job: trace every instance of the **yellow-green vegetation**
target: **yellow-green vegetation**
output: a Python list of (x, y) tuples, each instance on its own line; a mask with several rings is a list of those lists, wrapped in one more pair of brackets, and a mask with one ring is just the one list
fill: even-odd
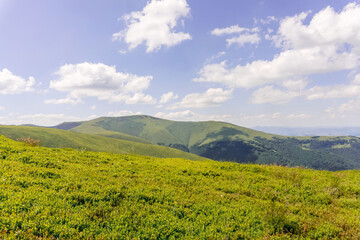
[(56, 129), (39, 127), (13, 126), (0, 126), (0, 134), (14, 140), (18, 140), (22, 141), (28, 139), (35, 141), (39, 140), (38, 144), (45, 147), (60, 148), (70, 148), (88, 150), (100, 152), (106, 152), (126, 154), (133, 154), (160, 157), (174, 157), (185, 158), (193, 160), (202, 160), (205, 158), (193, 154), (181, 151), (177, 149), (166, 147), (148, 143), (143, 143), (124, 140), (95, 135), (76, 133), (68, 131)]
[(92, 152), (70, 149), (56, 149), (30, 146), (0, 136), (0, 239), (272, 239), (360, 239), (360, 170), (336, 172), (320, 171), (285, 167), (216, 162), (211, 160), (195, 161), (180, 159), (163, 159), (142, 156)]

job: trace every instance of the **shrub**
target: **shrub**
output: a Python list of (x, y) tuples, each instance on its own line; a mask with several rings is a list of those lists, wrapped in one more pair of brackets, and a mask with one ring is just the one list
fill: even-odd
[(37, 140), (30, 138), (32, 137), (29, 137), (25, 138), (19, 138), (16, 140), (27, 144), (33, 147), (39, 146), (40, 145), (40, 141), (39, 139)]

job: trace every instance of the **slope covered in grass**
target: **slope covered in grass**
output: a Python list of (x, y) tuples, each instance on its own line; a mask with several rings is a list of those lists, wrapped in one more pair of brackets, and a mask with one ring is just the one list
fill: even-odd
[(83, 122), (70, 130), (76, 132), (97, 134), (116, 138), (116, 133), (126, 134), (145, 139), (155, 144), (167, 146), (196, 154), (200, 156), (222, 161), (227, 161), (268, 164), (273, 163), (292, 166), (303, 166), (316, 169), (338, 170), (355, 169), (360, 169), (360, 138), (352, 137), (288, 137), (270, 134), (238, 126), (228, 123), (212, 121), (202, 122), (182, 122), (166, 120), (148, 116), (136, 115), (138, 116), (120, 117), (105, 117)]
[(161, 159), (157, 158), (82, 151), (69, 149), (55, 149), (27, 146), (0, 136), (0, 239), (183, 239), (321, 239), (360, 239), (360, 171), (330, 172), (273, 166), (226, 163), (211, 161), (195, 161), (180, 159)]
[(102, 136), (86, 134), (76, 133), (68, 131), (56, 129), (37, 127), (13, 126), (0, 126), (0, 134), (5, 136), (14, 140), (22, 138), (30, 137), (33, 139), (39, 139), (41, 146), (56, 148), (65, 148), (84, 149), (93, 151), (140, 155), (162, 157), (177, 157), (186, 158), (194, 160), (202, 160), (203, 158), (196, 155), (181, 151), (177, 149), (150, 144), (143, 140), (144, 143), (119, 139), (110, 138)]

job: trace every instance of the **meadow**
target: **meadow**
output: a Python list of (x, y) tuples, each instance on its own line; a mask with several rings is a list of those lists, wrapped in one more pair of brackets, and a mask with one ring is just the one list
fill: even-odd
[(81, 150), (33, 147), (0, 136), (0, 239), (249, 239), (360, 239), (360, 171), (356, 170), (334, 172), (276, 166), (243, 164), (205, 160), (197, 161), (174, 158), (161, 158), (93, 152)]

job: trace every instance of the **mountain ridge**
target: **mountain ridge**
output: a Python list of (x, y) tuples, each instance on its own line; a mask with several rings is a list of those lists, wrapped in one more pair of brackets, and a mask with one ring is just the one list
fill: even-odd
[(235, 125), (230, 123), (214, 121), (190, 122), (192, 121), (173, 121), (145, 115), (133, 115), (135, 116), (117, 117), (103, 117), (84, 122), (68, 131), (98, 135), (116, 138), (117, 133), (125, 134), (144, 139), (154, 144), (175, 148), (204, 157), (220, 161), (233, 161), (242, 163), (277, 164), (293, 166), (303, 166), (318, 169), (336, 170), (355, 169), (360, 168), (360, 138), (354, 137), (343, 137), (313, 136), (291, 137), (271, 134)]

